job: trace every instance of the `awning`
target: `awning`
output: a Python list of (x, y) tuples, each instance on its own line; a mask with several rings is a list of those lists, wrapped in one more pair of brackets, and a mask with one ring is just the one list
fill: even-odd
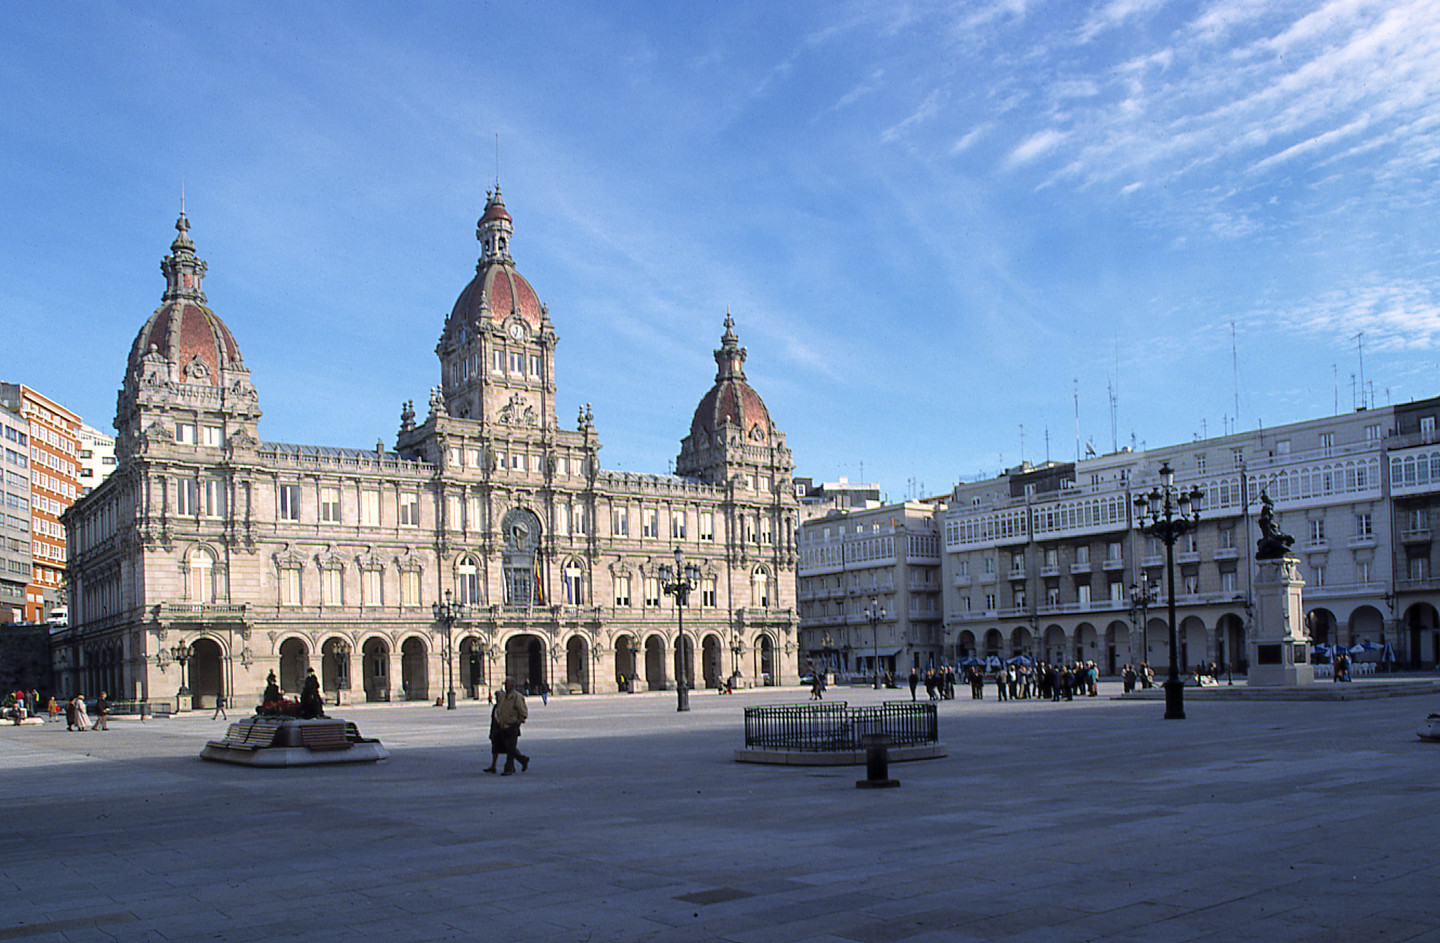
[(867, 648), (852, 650), (851, 654), (856, 657), (866, 657), (864, 658), (876, 657), (878, 651), (879, 657), (896, 657), (902, 652), (900, 648), (892, 649), (881, 649)]

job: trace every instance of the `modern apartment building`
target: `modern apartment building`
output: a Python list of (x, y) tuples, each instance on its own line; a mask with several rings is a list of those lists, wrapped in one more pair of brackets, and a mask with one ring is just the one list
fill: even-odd
[(31, 544), (29, 423), (19, 413), (0, 405), (0, 506), (0, 562), (0, 623), (26, 622), (26, 589), (32, 574)]
[(941, 549), (937, 507), (930, 503), (911, 501), (890, 505), (834, 510), (822, 517), (802, 522), (799, 534), (797, 582), (802, 657), (811, 668), (832, 670), (843, 677), (890, 673), (899, 675), (940, 664), (945, 652), (941, 600)]
[(1305, 616), (1314, 642), (1391, 644), (1400, 663), (1433, 664), (1440, 649), (1436, 615), (1440, 584), (1431, 579), (1430, 509), (1440, 491), (1440, 454), (1434, 429), (1440, 398), (1400, 406), (1368, 410), (1138, 452), (1127, 450), (1074, 463), (1020, 466), (995, 479), (955, 486), (944, 520), (946, 657), (1027, 654), (1052, 661), (1093, 660), (1111, 674), (1127, 663), (1169, 664), (1165, 546), (1138, 529), (1133, 499), (1157, 486), (1161, 466), (1169, 463), (1179, 489), (1201, 488), (1200, 525), (1174, 546), (1178, 657), (1182, 668), (1205, 662), (1244, 668), (1246, 632), (1253, 621), (1253, 546), (1262, 490), (1273, 499), (1280, 528), (1294, 536), (1304, 587)]
[(27, 421), (29, 439), (31, 538), (32, 561), (30, 579), (25, 592), (25, 618), (29, 621), (45, 621), (52, 609), (65, 606), (66, 535), (59, 516), (79, 497), (80, 417), (32, 388), (18, 383), (0, 383), (0, 405), (20, 414)]
[(107, 478), (116, 466), (115, 445), (115, 438), (83, 423), (78, 432), (80, 443), (79, 461), (80, 467), (79, 475), (81, 495), (87, 494)]

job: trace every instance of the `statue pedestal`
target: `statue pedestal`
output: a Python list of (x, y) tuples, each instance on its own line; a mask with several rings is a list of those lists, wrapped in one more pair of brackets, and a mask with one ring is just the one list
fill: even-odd
[(1248, 683), (1253, 686), (1295, 686), (1314, 684), (1313, 666), (1309, 660), (1309, 640), (1305, 637), (1301, 588), (1305, 583), (1298, 573), (1296, 557), (1259, 561), (1255, 590), (1257, 612), (1253, 636), (1247, 643), (1249, 660)]

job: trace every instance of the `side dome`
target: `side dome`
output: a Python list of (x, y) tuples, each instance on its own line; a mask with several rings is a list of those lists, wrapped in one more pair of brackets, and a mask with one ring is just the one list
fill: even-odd
[(761, 445), (770, 445), (773, 429), (768, 409), (760, 396), (746, 381), (743, 371), (746, 349), (739, 346), (733, 320), (727, 312), (721, 348), (713, 352), (718, 368), (715, 384), (702, 398), (693, 416), (690, 431), (691, 436), (710, 440), (716, 431), (728, 426), (738, 427), (750, 443)]
[(183, 211), (176, 224), (178, 234), (161, 265), (167, 282), (161, 305), (143, 325), (132, 344), (127, 367), (127, 381), (164, 381), (220, 387), (227, 386), (227, 375), (245, 372), (239, 346), (229, 328), (207, 305), (201, 285), (207, 265), (195, 255), (194, 246), (188, 236), (189, 223)]
[(531, 284), (516, 271), (510, 251), (513, 222), (505, 207), (498, 187), (488, 193), (485, 211), (477, 225), (476, 236), (481, 245), (481, 254), (477, 264), (476, 275), (460, 294), (445, 324), (444, 336), (450, 339), (468, 327), (503, 323), (513, 315), (522, 317), (532, 331), (540, 330), (545, 316), (544, 308)]

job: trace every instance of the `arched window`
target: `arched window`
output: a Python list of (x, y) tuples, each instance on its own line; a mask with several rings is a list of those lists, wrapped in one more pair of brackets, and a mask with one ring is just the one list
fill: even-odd
[(565, 597), (565, 604), (578, 606), (584, 604), (584, 572), (580, 563), (573, 559), (566, 562), (563, 568), (562, 575)]
[(479, 568), (476, 559), (472, 556), (466, 555), (459, 558), (456, 565), (456, 584), (455, 588), (457, 601), (464, 605), (471, 606), (480, 605), (482, 600)]
[(214, 559), (209, 550), (202, 547), (196, 549), (191, 555), (189, 563), (188, 594), (191, 601), (206, 604), (215, 602), (214, 579)]
[(753, 571), (751, 580), (752, 598), (752, 606), (760, 608), (768, 608), (770, 604), (770, 586), (767, 570), (762, 566), (756, 566)]

